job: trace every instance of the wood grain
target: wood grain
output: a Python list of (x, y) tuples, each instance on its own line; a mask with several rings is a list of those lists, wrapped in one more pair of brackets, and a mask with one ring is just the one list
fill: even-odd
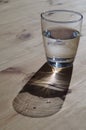
[[(70, 1), (66, 0), (37, 0), (33, 1), (29, 0), (8, 0), (7, 2), (4, 0), (0, 0), (0, 130), (27, 130), (25, 129), (34, 130), (58, 130), (86, 130), (86, 75), (86, 42), (85, 44), (86, 38), (86, 0), (79, 0), (75, 1), (71, 0)], [(27, 83), (30, 78), (45, 62), (46, 61), (43, 48), (42, 41), (41, 31), (40, 18), (40, 13), (46, 10), (50, 10), (51, 9), (71, 9), (82, 13), (84, 17), (82, 29), (82, 34), (77, 54), (74, 64), (74, 66), (72, 78), (70, 86), (71, 91), (72, 92), (67, 95), (64, 103), (62, 108), (59, 112), (52, 116), (44, 118), (34, 118), (26, 117), (16, 113), (13, 108), (12, 103), (13, 100), (21, 89)]]

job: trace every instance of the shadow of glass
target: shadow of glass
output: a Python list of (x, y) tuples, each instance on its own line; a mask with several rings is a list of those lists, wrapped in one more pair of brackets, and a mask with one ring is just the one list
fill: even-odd
[(13, 105), (15, 110), (20, 113), (26, 116), (37, 117), (42, 117), (49, 116), (59, 111), (61, 108), (63, 104), (67, 93), (69, 88), (69, 83), (70, 85), (71, 78), (73, 67), (73, 66), (66, 68), (54, 70), (46, 63), (34, 74), (34, 75), (27, 83), (19, 93), (15, 99), (14, 98)]

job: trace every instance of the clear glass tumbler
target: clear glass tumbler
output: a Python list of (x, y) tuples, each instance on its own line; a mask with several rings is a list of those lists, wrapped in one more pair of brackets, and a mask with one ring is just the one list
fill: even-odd
[(52, 11), (48, 11), (41, 13), (41, 23), (43, 38), (44, 42), (44, 46), (46, 55), (47, 61), (52, 67), (57, 68), (69, 67), (73, 64), (76, 54), (78, 46), (81, 33), (81, 30), (83, 17), (81, 13), (69, 10), (50, 10)]

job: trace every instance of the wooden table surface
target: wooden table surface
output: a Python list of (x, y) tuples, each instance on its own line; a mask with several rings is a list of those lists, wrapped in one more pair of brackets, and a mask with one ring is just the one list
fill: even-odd
[[(0, 130), (86, 130), (86, 42), (85, 44), (86, 36), (86, 0), (50, 0), (0, 0)], [(39, 69), (45, 62), (46, 61), (42, 42), (41, 30), (40, 19), (40, 13), (46, 10), (50, 10), (51, 9), (69, 9), (77, 11), (82, 13), (84, 17), (82, 29), (82, 34), (77, 54), (74, 64), (73, 72), (71, 81), (70, 86), (70, 92), (66, 97), (65, 101), (61, 110), (57, 113), (51, 116), (43, 118), (35, 118), (27, 117), (17, 113), (13, 108), (12, 104), (13, 100), (16, 96), (18, 93), (26, 83), (31, 75)]]

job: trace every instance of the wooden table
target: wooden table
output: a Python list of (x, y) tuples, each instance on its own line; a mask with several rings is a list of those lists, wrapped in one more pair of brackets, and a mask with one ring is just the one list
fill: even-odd
[[(34, 0), (36, 1), (30, 0), (0, 0), (0, 130), (86, 130), (86, 42), (85, 44), (86, 39), (85, 34), (86, 36), (86, 0), (74, 0), (76, 1), (70, 0)], [(42, 41), (41, 31), (40, 18), (40, 13), (46, 10), (50, 10), (51, 9), (70, 9), (81, 12), (83, 14), (84, 18), (82, 30), (82, 34), (77, 54), (74, 64), (73, 72), (70, 87), (71, 93), (68, 94), (61, 110), (57, 113), (51, 116), (43, 118), (35, 118), (27, 117), (17, 113), (13, 108), (12, 104), (13, 100), (16, 96), (18, 93), (26, 83), (31, 75), (39, 69), (45, 62), (46, 61), (43, 48)]]

